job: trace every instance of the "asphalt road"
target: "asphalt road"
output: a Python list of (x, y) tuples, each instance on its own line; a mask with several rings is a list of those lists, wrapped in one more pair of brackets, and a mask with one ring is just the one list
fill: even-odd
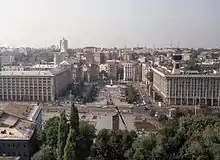
[[(142, 97), (146, 104), (145, 108), (146, 107), (150, 108), (148, 109), (153, 109), (157, 112), (165, 114), (168, 114), (169, 113), (169, 109), (164, 107), (159, 107), (154, 103), (152, 102), (144, 88), (142, 88), (142, 86), (140, 84), (136, 83), (132, 85), (134, 86), (134, 87), (138, 89), (141, 95), (141, 97)], [(138, 112), (142, 110), (144, 110), (139, 108), (138, 109), (137, 108)], [(147, 104), (151, 103), (150, 104), (150, 105)]]
[[(154, 103), (151, 100), (148, 96), (148, 95), (145, 90), (140, 84), (135, 83), (133, 86), (138, 89), (142, 98), (146, 103), (146, 105), (141, 105), (138, 107), (131, 104), (132, 105), (118, 105), (119, 110), (130, 110), (134, 113), (143, 114), (148, 114), (150, 109), (154, 109), (157, 112), (165, 114), (168, 114), (169, 112), (168, 108), (160, 107), (159, 107)], [(96, 112), (114, 112), (115, 110), (115, 108), (110, 106), (108, 108), (104, 108), (102, 107), (107, 105), (89, 104), (82, 105), (76, 104), (75, 104), (79, 109), (79, 111), (84, 111), (89, 112), (87, 111)], [(53, 111), (58, 110), (67, 109), (65, 106), (70, 106), (67, 104), (64, 106), (57, 107), (53, 106), (55, 107), (44, 107), (46, 108)], [(133, 106), (133, 108), (129, 108), (129, 106)], [(149, 110), (144, 109), (147, 107)], [(149, 103), (150, 101), (150, 105)]]

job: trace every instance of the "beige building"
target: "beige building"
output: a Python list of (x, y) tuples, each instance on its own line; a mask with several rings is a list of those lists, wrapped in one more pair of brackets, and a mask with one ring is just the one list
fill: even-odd
[(169, 105), (189, 105), (206, 104), (209, 106), (220, 106), (220, 74), (202, 74), (194, 72), (187, 72), (179, 74), (175, 74), (163, 68), (152, 68), (153, 72), (153, 87), (157, 93), (161, 95), (165, 103)]
[(53, 101), (67, 89), (68, 85), (72, 83), (72, 76), (71, 71), (70, 69), (62, 68), (54, 68), (54, 69), (47, 71), (1, 71), (0, 74), (0, 100), (3, 101), (43, 101), (41, 102)]

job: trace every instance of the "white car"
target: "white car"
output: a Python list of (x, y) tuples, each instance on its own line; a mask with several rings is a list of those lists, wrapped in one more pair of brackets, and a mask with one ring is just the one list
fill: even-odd
[(101, 108), (105, 109), (109, 107), (108, 106), (104, 106)]

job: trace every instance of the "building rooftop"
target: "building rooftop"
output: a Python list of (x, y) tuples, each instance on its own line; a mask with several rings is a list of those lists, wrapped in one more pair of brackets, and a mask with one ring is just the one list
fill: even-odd
[(19, 119), (14, 126), (10, 127), (0, 127), (0, 139), (9, 140), (29, 140), (32, 136), (35, 130), (36, 125), (35, 122), (33, 122), (25, 120)]
[[(80, 120), (84, 120), (89, 122), (89, 123), (94, 125), (98, 131), (104, 128), (108, 129), (112, 129), (112, 116), (116, 114), (112, 112), (110, 113), (102, 113), (98, 112), (100, 113), (93, 113), (79, 114)], [(129, 131), (130, 130), (135, 130), (134, 123), (134, 119), (135, 117), (131, 114), (122, 114), (122, 118), (123, 117)], [(120, 118), (119, 124), (119, 128), (123, 130), (125, 129), (125, 128)]]
[(0, 160), (20, 160), (20, 157), (10, 157), (4, 156), (0, 156)]
[(187, 71), (181, 70), (180, 74), (173, 74), (172, 75), (171, 70), (167, 69), (166, 67), (160, 66), (161, 67), (156, 67), (152, 68), (153, 71), (157, 73), (163, 77), (220, 77), (220, 76), (219, 72), (215, 72), (213, 69), (213, 72), (206, 72), (208, 73), (203, 72), (186, 70)]
[(41, 107), (36, 105), (8, 104), (4, 104), (0, 106), (0, 139), (11, 139), (15, 140), (19, 139), (24, 140), (29, 140), (31, 137), (35, 129), (36, 123), (35, 125), (35, 121), (37, 117), (42, 109)]
[(58, 67), (58, 65), (52, 64), (37, 64), (31, 67), (32, 68), (37, 68), (35, 69), (40, 68), (46, 68), (50, 69), (51, 68), (52, 69)]
[(0, 72), (0, 76), (31, 76), (35, 77), (35, 76), (37, 77), (42, 76), (49, 77), (54, 76), (61, 73), (65, 70), (67, 69), (64, 68), (53, 68), (53, 69), (46, 71), (2, 71)]
[[(0, 107), (0, 124), (4, 119), (6, 122), (10, 120), (11, 121), (17, 119), (25, 119), (30, 121), (34, 121), (37, 117), (37, 116), (42, 109), (42, 107), (34, 104), (24, 104), (12, 103), (9, 103), (5, 104), (1, 104)], [(7, 117), (10, 117), (8, 120)], [(12, 117), (14, 118), (11, 118)]]
[(8, 103), (10, 104), (7, 104), (2, 107), (2, 111), (7, 114), (12, 115), (19, 118), (23, 118), (27, 117), (27, 116), (32, 109), (34, 107), (30, 105), (18, 104)]

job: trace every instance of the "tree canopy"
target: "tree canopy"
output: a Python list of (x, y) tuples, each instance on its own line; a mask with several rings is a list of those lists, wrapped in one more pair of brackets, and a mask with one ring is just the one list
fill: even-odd
[[(73, 108), (76, 106), (73, 106), (71, 112), (75, 112), (76, 113), (72, 113), (72, 122), (71, 119), (71, 115), (70, 117), (69, 124), (66, 118), (65, 112), (61, 112), (60, 117), (54, 117), (48, 120), (45, 125), (41, 138), (42, 146), (40, 150), (33, 156), (34, 160), (40, 160), (45, 158), (45, 160), (48, 156), (53, 157), (58, 160), (62, 159), (68, 159), (68, 160), (75, 157), (78, 160), (86, 160), (86, 159), (90, 154), (90, 150), (93, 144), (93, 141), (95, 137), (96, 130), (94, 126), (85, 121), (80, 121), (80, 123), (78, 117), (78, 112), (77, 108)], [(78, 128), (78, 134), (76, 134), (75, 130), (77, 130)], [(71, 121), (73, 126), (72, 128), (71, 123)], [(76, 126), (78, 123), (78, 127)], [(45, 152), (45, 157), (44, 155)]]
[[(176, 159), (174, 160), (182, 159), (186, 160), (197, 159), (209, 160), (210, 159), (216, 160), (219, 159), (220, 147), (216, 147), (220, 145), (219, 128), (220, 124), (219, 120), (213, 117), (206, 116), (202, 115), (198, 115), (200, 116), (183, 117), (178, 120), (173, 120), (169, 122), (165, 128), (161, 130), (158, 134), (149, 136), (144, 138), (139, 138), (134, 142), (132, 146), (133, 152), (133, 157), (132, 155), (133, 160), (152, 159), (158, 160), (165, 159), (163, 160), (172, 159)], [(215, 149), (213, 148), (215, 145)]]
[(58, 131), (59, 122), (60, 118), (57, 116), (55, 117), (54, 117), (48, 120), (44, 126), (44, 129), (41, 136), (41, 142), (43, 145), (47, 145), (53, 149), (51, 150), (56, 150), (57, 148)]
[(58, 133), (57, 150), (58, 148), (57, 154), (58, 160), (63, 160), (64, 152), (64, 148), (66, 144), (66, 141), (69, 129), (68, 128), (67, 120), (66, 118), (65, 111), (61, 112), (60, 116), (60, 120), (58, 129)]
[(56, 160), (56, 159), (53, 152), (52, 148), (48, 146), (44, 146), (36, 153), (35, 153), (31, 160)]
[(70, 127), (74, 129), (75, 134), (78, 135), (79, 133), (79, 120), (78, 109), (77, 108), (73, 103), (70, 110)]
[(140, 97), (139, 97), (137, 93), (139, 92), (131, 85), (128, 85), (126, 88), (125, 92), (126, 96), (126, 101), (130, 104), (131, 104), (139, 100)]
[[(160, 160), (220, 160), (220, 121), (218, 117), (197, 113), (199, 114), (191, 116), (187, 114), (184, 118), (184, 115), (178, 116), (172, 120), (168, 120), (164, 115), (159, 115), (158, 120), (162, 121), (166, 119), (165, 127), (158, 131), (157, 133), (139, 137), (134, 131), (113, 130), (103, 129), (98, 132), (97, 136), (95, 135), (96, 131), (94, 126), (85, 121), (75, 122), (71, 122), (75, 125), (68, 124), (65, 117), (65, 113), (62, 112), (60, 117), (55, 117), (47, 121), (42, 136), (43, 141), (41, 149), (34, 155), (32, 159), (35, 160), (59, 159), (63, 155), (63, 160), (68, 160), (74, 158), (78, 160), (85, 160), (89, 157), (92, 160)], [(65, 141), (65, 147), (63, 152), (60, 150), (64, 141), (60, 141), (62, 136)], [(74, 128), (77, 123), (79, 123), (78, 130), (78, 134), (76, 134)], [(73, 114), (72, 118), (76, 119), (78, 121), (78, 116)], [(65, 129), (68, 133), (68, 135), (62, 134)], [(72, 111), (78, 114), (74, 109), (74, 106)]]

